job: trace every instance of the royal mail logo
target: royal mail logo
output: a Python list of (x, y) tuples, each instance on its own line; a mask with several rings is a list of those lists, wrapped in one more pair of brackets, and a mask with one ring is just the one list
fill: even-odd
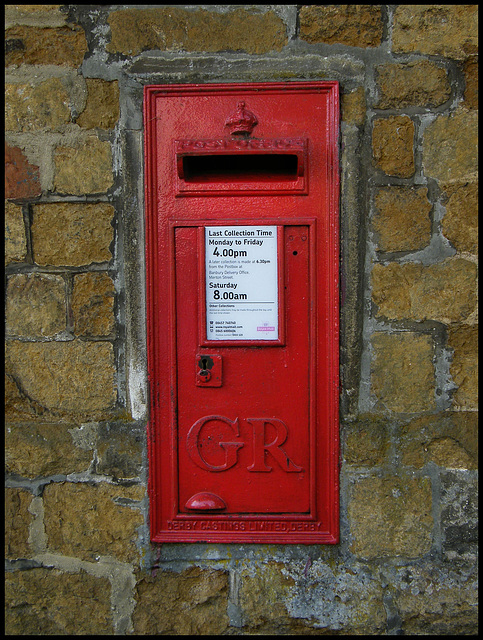
[[(188, 432), (186, 443), (188, 454), (193, 462), (202, 469), (214, 472), (219, 472), (227, 470), (235, 466), (238, 462), (238, 451), (248, 443), (241, 439), (239, 427), (239, 419), (232, 420), (223, 416), (212, 415), (201, 418), (195, 422)], [(272, 455), (270, 461), (274, 460), (283, 471), (290, 473), (304, 471), (302, 467), (293, 462), (282, 447), (288, 436), (288, 427), (282, 420), (274, 418), (248, 418), (244, 421), (251, 426), (253, 455), (252, 463), (246, 468), (250, 472), (271, 472), (273, 467), (266, 460), (265, 451)], [(201, 441), (201, 430), (211, 423), (216, 423), (216, 433), (220, 434), (217, 444), (224, 453), (222, 464), (215, 465), (203, 455)], [(271, 442), (266, 442), (266, 427), (269, 423), (275, 431), (275, 436)]]
[(262, 326), (257, 326), (257, 331), (275, 331), (276, 328), (273, 326), (269, 326), (268, 323), (264, 323), (264, 325)]

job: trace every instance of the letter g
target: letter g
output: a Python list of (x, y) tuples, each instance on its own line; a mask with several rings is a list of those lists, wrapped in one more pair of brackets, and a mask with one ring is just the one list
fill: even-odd
[(201, 430), (205, 424), (211, 421), (215, 421), (222, 422), (228, 425), (236, 437), (239, 437), (238, 418), (232, 421), (225, 417), (213, 415), (201, 418), (194, 423), (188, 433), (186, 442), (188, 454), (193, 462), (202, 469), (215, 472), (227, 470), (235, 465), (238, 459), (237, 453), (238, 449), (244, 446), (244, 442), (219, 442), (219, 446), (225, 451), (224, 465), (212, 465), (201, 456), (199, 438)]

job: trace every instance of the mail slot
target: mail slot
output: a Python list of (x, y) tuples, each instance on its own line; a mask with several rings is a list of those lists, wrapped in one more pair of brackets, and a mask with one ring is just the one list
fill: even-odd
[(147, 333), (150, 392), (149, 447), (149, 481), (151, 536), (154, 542), (337, 543), (339, 534), (338, 517), (338, 194), (339, 99), (337, 82), (262, 83), (147, 86), (144, 98), (145, 140)]

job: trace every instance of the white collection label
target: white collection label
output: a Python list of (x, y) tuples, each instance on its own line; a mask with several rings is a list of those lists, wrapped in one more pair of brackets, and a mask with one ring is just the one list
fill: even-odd
[(279, 336), (278, 321), (278, 275), (277, 252), (277, 226), (237, 226), (221, 227), (205, 227), (206, 303), (207, 340), (277, 340)]

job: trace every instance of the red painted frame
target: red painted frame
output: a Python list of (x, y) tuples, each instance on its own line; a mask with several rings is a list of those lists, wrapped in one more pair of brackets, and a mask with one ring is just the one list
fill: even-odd
[[(289, 82), (285, 83), (259, 83), (145, 86), (144, 116), (145, 132), (146, 251), (148, 369), (151, 399), (148, 432), (150, 470), (149, 481), (151, 538), (155, 542), (198, 542), (337, 543), (339, 538), (338, 506), (339, 480), (338, 402), (339, 396), (338, 373), (339, 325), (338, 288), (339, 252), (338, 219), (339, 185), (339, 98), (337, 82)], [(312, 301), (318, 311), (311, 316), (311, 332), (316, 338), (310, 373), (316, 392), (310, 396), (310, 414), (314, 417), (316, 427), (311, 436), (310, 465), (313, 473), (311, 491), (311, 514), (298, 516), (272, 515), (204, 515), (179, 514), (177, 500), (177, 439), (176, 424), (177, 398), (175, 279), (174, 235), (176, 227), (223, 224), (308, 225), (312, 231), (310, 240)], [(157, 104), (157, 97), (232, 95), (278, 95), (281, 91), (285, 94), (323, 95), (327, 118), (319, 124), (324, 133), (317, 132), (318, 142), (322, 138), (327, 167), (324, 220), (304, 217), (305, 209), (295, 210), (292, 217), (280, 219), (266, 213), (257, 219), (236, 217), (228, 222), (209, 217), (205, 220), (167, 219), (160, 201), (165, 197), (163, 179), (157, 170), (159, 145), (170, 144), (163, 137), (159, 123), (161, 117)], [(250, 198), (262, 195), (257, 189), (244, 188), (239, 194)], [(328, 300), (321, 300), (317, 283), (323, 277)], [(323, 226), (324, 251), (319, 250)], [(306, 163), (310, 169), (310, 141)], [(216, 347), (220, 341), (210, 341), (205, 344)], [(227, 195), (216, 191), (205, 196)], [(192, 527), (193, 521), (199, 523), (198, 529)], [(324, 522), (319, 519), (324, 510)], [(179, 197), (179, 192), (168, 196)]]

